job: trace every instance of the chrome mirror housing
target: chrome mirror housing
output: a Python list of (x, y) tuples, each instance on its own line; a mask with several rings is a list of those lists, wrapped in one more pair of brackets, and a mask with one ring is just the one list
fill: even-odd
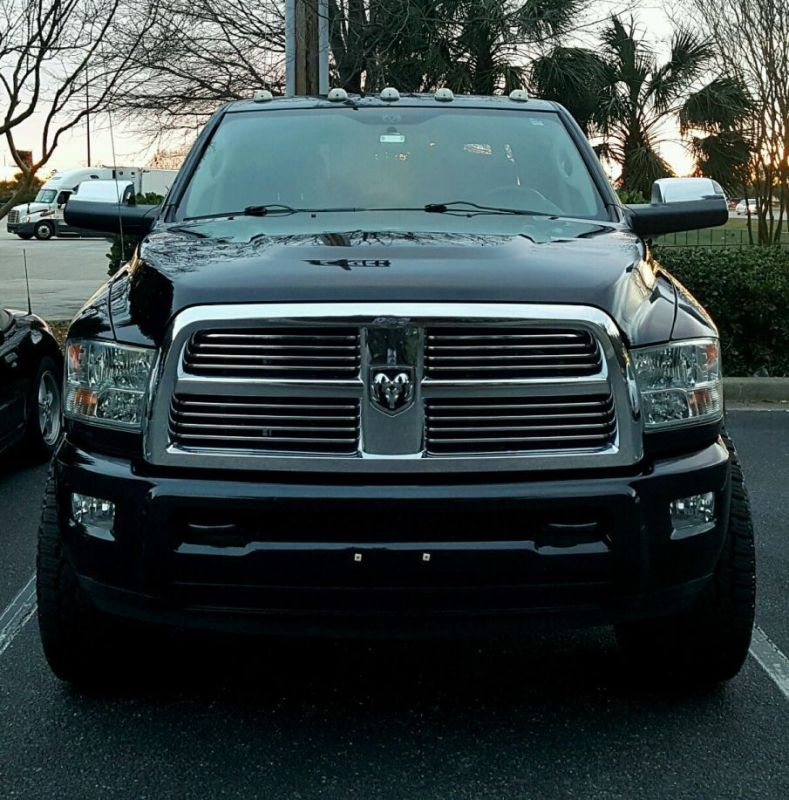
[(684, 177), (680, 178), (665, 178), (657, 180), (652, 184), (651, 205), (661, 205), (670, 203), (689, 202), (707, 200), (725, 200), (725, 195), (721, 185), (712, 179), (701, 177)]

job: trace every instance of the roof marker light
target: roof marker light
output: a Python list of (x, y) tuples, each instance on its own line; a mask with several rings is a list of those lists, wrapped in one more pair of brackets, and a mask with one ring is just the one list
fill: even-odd
[(452, 90), (445, 87), (443, 87), (438, 89), (435, 93), (434, 97), (436, 101), (445, 102), (449, 102), (454, 100), (454, 94)]
[(337, 87), (330, 90), (328, 94), (327, 99), (332, 102), (342, 102), (348, 99), (348, 94), (346, 90), (342, 88)]
[(380, 93), (380, 99), (384, 101), (389, 102), (398, 101), (400, 98), (400, 93), (396, 88), (392, 87), (385, 87)]
[(529, 96), (527, 91), (523, 89), (516, 89), (511, 91), (509, 95), (509, 99), (516, 102), (525, 102), (529, 100)]
[(273, 94), (268, 90), (263, 89), (256, 91), (253, 98), (254, 102), (268, 102), (273, 100)]

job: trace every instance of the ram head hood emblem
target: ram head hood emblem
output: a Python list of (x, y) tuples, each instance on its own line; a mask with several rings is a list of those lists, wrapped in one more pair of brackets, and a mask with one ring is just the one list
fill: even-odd
[(414, 395), (414, 377), (413, 368), (394, 366), (383, 368), (375, 368), (371, 370), (370, 388), (372, 401), (375, 407), (389, 414), (395, 414), (409, 407), (413, 401)]

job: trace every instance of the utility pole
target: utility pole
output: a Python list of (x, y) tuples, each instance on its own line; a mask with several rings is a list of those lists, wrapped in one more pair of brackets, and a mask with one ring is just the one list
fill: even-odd
[(329, 49), (328, 0), (286, 0), (286, 95), (291, 96), (328, 94), (328, 61)]

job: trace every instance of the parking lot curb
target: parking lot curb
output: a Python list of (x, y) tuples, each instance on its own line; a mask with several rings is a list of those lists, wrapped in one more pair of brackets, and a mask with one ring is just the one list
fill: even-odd
[(727, 401), (746, 403), (766, 402), (771, 403), (789, 403), (789, 378), (759, 378), (733, 377), (724, 379), (724, 395)]

